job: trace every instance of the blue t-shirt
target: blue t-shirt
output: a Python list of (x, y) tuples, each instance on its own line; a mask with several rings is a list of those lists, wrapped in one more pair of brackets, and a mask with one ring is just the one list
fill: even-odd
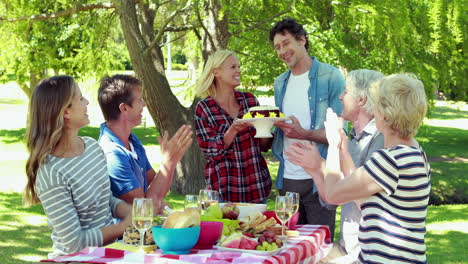
[(107, 159), (107, 168), (110, 179), (112, 192), (115, 197), (119, 197), (124, 194), (141, 187), (145, 193), (148, 187), (146, 173), (152, 168), (147, 158), (146, 153), (139, 139), (131, 132), (129, 139), (138, 157), (137, 160), (125, 146), (121, 140), (107, 127), (106, 123), (102, 123), (100, 129), (99, 143), (103, 150)]

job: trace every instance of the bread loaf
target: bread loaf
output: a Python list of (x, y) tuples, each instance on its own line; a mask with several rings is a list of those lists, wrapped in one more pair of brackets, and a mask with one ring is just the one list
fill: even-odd
[(163, 225), (163, 228), (185, 228), (189, 227), (200, 226), (200, 214), (197, 209), (192, 208), (188, 208), (183, 211), (184, 212), (178, 211), (174, 212), (170, 215), (167, 218)]

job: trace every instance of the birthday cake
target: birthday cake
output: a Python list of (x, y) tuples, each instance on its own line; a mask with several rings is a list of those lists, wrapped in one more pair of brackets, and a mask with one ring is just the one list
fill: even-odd
[(257, 106), (255, 107), (251, 107), (247, 113), (241, 118), (243, 119), (258, 118), (273, 117), (285, 117), (283, 113), (279, 111), (279, 108), (274, 106)]

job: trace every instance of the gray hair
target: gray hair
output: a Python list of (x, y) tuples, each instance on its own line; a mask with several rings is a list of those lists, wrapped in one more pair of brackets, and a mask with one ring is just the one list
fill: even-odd
[(346, 77), (346, 87), (353, 95), (355, 99), (361, 96), (367, 99), (365, 104), (363, 107), (367, 112), (372, 113), (372, 101), (369, 97), (370, 95), (369, 91), (373, 83), (377, 82), (385, 76), (383, 74), (374, 70), (361, 69), (355, 70), (349, 72)]

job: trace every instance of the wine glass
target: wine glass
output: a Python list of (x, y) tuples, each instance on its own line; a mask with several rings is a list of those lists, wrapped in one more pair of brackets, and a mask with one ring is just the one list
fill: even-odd
[(189, 195), (185, 195), (184, 205), (184, 209), (191, 208), (193, 208), (199, 210), (199, 195), (195, 195), (187, 194)]
[(136, 198), (133, 200), (132, 213), (132, 223), (135, 228), (139, 231), (140, 235), (140, 246), (143, 247), (144, 243), (144, 237), (146, 230), (150, 228), (152, 224), (153, 214), (153, 203), (152, 199), (146, 198)]
[(199, 197), (200, 209), (203, 211), (205, 211), (209, 206), (213, 204), (217, 204), (219, 201), (219, 195), (218, 191), (214, 190), (202, 189), (201, 191), (200, 189)]
[[(291, 218), (298, 212), (300, 201), (300, 197), (299, 193), (293, 192), (286, 192), (285, 196), (291, 197), (292, 200), (291, 201), (292, 211)], [(288, 227), (290, 230), (290, 220), (289, 218)]]
[(288, 196), (277, 196), (276, 199), (275, 207), (275, 211), (277, 218), (281, 221), (282, 227), (282, 237), (284, 240), (284, 234), (285, 222), (291, 217), (292, 209), (292, 201), (291, 203), (292, 198)]

